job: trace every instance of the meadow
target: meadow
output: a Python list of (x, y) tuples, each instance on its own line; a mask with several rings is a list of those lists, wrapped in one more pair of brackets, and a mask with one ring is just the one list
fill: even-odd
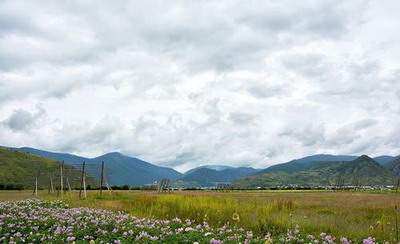
[[(85, 207), (96, 209), (106, 209), (115, 211), (121, 211), (140, 218), (171, 220), (177, 218), (183, 220), (187, 219), (194, 223), (206, 223), (215, 229), (225, 225), (251, 231), (254, 236), (264, 237), (268, 233), (272, 236), (278, 236), (287, 235), (292, 231), (319, 237), (324, 234), (336, 236), (337, 240), (342, 236), (359, 242), (372, 236), (377, 240), (395, 243), (398, 238), (398, 229), (399, 213), (396, 209), (400, 202), (400, 194), (392, 192), (378, 192), (344, 191), (340, 192), (326, 191), (234, 191), (226, 192), (204, 191), (183, 191), (168, 193), (161, 193), (141, 191), (123, 191), (103, 192), (102, 196), (93, 191), (88, 193), (88, 199), (80, 200), (76, 192), (64, 194), (63, 201), (71, 207)], [(0, 201), (32, 198), (31, 192), (10, 192), (2, 191), (0, 195)], [(52, 200), (57, 199), (56, 195), (50, 195), (45, 192), (39, 192), (39, 199)]]

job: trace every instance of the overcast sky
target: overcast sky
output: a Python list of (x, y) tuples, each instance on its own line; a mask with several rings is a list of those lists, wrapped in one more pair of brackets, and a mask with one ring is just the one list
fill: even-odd
[(117, 151), (155, 163), (181, 170), (204, 164), (248, 165), (261, 167), (312, 154), (323, 153), (338, 154), (399, 155), (400, 151), (400, 6), (399, 0), (349, 1), (160, 1), (48, 1), (1, 0), (0, 5), (0, 144), (6, 146), (30, 146), (47, 150), (73, 153), (85, 156), (95, 156), (112, 151)]

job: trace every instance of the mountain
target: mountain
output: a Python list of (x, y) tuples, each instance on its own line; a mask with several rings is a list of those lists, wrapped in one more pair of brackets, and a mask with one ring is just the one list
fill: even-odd
[(181, 176), (182, 174), (170, 168), (158, 166), (152, 164), (139, 159), (127, 156), (117, 152), (113, 152), (89, 160), (89, 164), (93, 162), (98, 163), (102, 161), (106, 162), (105, 169), (111, 185), (122, 185), (126, 184), (131, 185), (140, 185), (152, 183), (155, 181), (158, 181), (164, 178), (174, 180)]
[[(50, 175), (54, 183), (54, 187), (59, 186), (60, 168), (60, 163), (56, 161), (22, 152), (17, 151), (8, 148), (0, 147), (0, 185), (18, 185), (24, 188), (32, 188), (34, 184), (36, 176), (38, 176), (38, 186), (41, 188), (47, 188), (50, 183)], [(65, 165), (63, 173), (64, 177), (64, 183), (66, 187), (69, 182), (72, 187), (80, 187), (81, 171), (69, 165)], [(87, 175), (86, 179), (87, 185), (98, 185), (95, 179)]]
[(291, 170), (270, 171), (266, 173), (250, 176), (242, 178), (235, 182), (238, 186), (245, 187), (269, 187), (287, 185), (312, 186), (325, 186), (336, 185), (340, 180), (343, 185), (392, 185), (394, 179), (393, 174), (373, 159), (365, 155), (363, 155), (351, 161), (320, 161), (311, 163), (307, 166), (303, 166), (298, 170)]
[(11, 148), (18, 151), (24, 152), (43, 157), (59, 161), (65, 161), (65, 163), (70, 164), (82, 164), (83, 161), (87, 160), (87, 158), (82, 157), (71, 154), (63, 153), (58, 153), (41, 150), (29, 147), (23, 147), (19, 148)]
[(249, 167), (234, 167), (224, 166), (212, 165), (210, 166), (201, 166), (197, 168), (192, 169), (187, 172), (175, 182), (176, 185), (190, 187), (209, 187), (214, 186), (218, 183), (229, 183), (241, 177), (251, 175), (257, 172), (257, 169)]
[(391, 161), (385, 164), (385, 167), (389, 170), (396, 176), (400, 177), (400, 156), (395, 157), (392, 161)]
[(88, 158), (77, 156), (72, 154), (58, 153), (45, 151), (27, 147), (16, 148), (16, 150), (22, 151), (60, 161), (64, 160), (65, 164), (80, 168), (83, 161), (86, 161), (86, 172), (100, 180), (101, 162), (105, 161), (105, 179), (109, 185), (133, 185), (137, 186), (146, 184), (150, 184), (161, 179), (166, 178), (174, 180), (181, 176), (182, 174), (170, 168), (157, 166), (134, 157), (130, 157), (117, 152), (108, 153), (98, 157), (92, 158)]
[(214, 170), (219, 171), (227, 169), (233, 169), (234, 167), (223, 165), (205, 165), (201, 166), (191, 169), (184, 173), (187, 174), (191, 173), (202, 168), (205, 168)]
[(383, 156), (379, 156), (374, 158), (372, 158), (380, 164), (384, 166), (389, 163), (396, 159), (396, 157), (384, 155)]
[(280, 171), (289, 173), (294, 172), (305, 169), (317, 163), (322, 162), (334, 162), (349, 161), (353, 160), (357, 158), (357, 156), (341, 155), (318, 154), (316, 155), (308, 156), (303, 158), (297, 159), (284, 163), (271, 166), (265, 169), (258, 172), (256, 173), (259, 174), (259, 175), (272, 172), (278, 172)]

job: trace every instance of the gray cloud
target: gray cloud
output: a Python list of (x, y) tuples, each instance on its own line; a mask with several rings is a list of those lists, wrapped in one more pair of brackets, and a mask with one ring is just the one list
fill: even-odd
[(13, 112), (9, 118), (6, 119), (1, 123), (13, 131), (17, 132), (24, 131), (28, 130), (34, 126), (37, 121), (38, 120), (45, 114), (45, 110), (41, 107), (37, 105), (37, 111), (35, 112), (30, 112), (23, 109), (18, 109)]

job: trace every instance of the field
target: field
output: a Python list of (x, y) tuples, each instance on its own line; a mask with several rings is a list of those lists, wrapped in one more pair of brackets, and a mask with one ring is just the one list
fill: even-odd
[[(273, 236), (287, 236), (288, 232), (298, 232), (304, 236), (309, 235), (318, 236), (322, 233), (333, 234), (336, 238), (345, 237), (360, 242), (369, 237), (373, 237), (377, 240), (395, 243), (398, 236), (398, 228), (397, 224), (399, 212), (394, 209), (400, 204), (400, 194), (392, 192), (354, 192), (298, 191), (239, 191), (225, 192), (203, 191), (187, 191), (159, 194), (154, 192), (132, 191), (119, 191), (109, 192), (105, 191), (101, 197), (95, 192), (89, 192), (88, 199), (84, 200), (79, 200), (76, 193), (68, 193), (63, 197), (63, 201), (73, 207), (82, 207), (97, 208), (122, 211), (141, 218), (156, 219), (189, 219), (194, 223), (200, 223), (207, 222), (212, 228), (218, 228), (228, 223), (234, 228), (242, 227), (251, 231), (255, 236), (264, 237), (268, 232)], [(32, 194), (28, 192), (12, 192), (2, 191), (0, 195), (0, 201), (32, 198)], [(45, 192), (39, 192), (39, 198), (49, 200), (56, 200), (56, 195), (49, 195)]]

